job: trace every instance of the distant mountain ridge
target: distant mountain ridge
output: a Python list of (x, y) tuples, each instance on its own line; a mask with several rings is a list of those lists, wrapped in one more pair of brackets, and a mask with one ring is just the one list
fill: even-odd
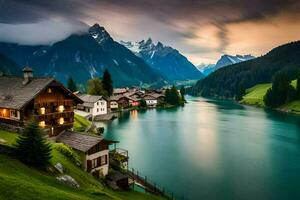
[(217, 62), (216, 64), (209, 64), (207, 65), (203, 64), (198, 66), (198, 69), (206, 76), (219, 69), (230, 65), (235, 64), (253, 59), (255, 58), (254, 56), (250, 55), (238, 55), (234, 56), (230, 55), (223, 55)]
[(204, 79), (198, 81), (196, 85), (190, 89), (190, 93), (194, 95), (199, 95), (211, 97), (233, 98), (234, 97), (238, 98), (245, 94), (245, 90), (258, 84), (266, 83), (270, 83), (274, 75), (279, 72), (285, 72), (288, 76), (290, 80), (296, 79), (296, 77), (300, 69), (300, 41), (287, 44), (275, 48), (265, 55), (248, 61), (235, 64), (218, 70), (208, 76)]
[(53, 76), (65, 84), (70, 75), (79, 83), (85, 85), (86, 81), (93, 77), (98, 77), (102, 76), (103, 71), (107, 68), (112, 75), (115, 86), (137, 86), (143, 84), (159, 84), (164, 82), (164, 79), (156, 72), (142, 59), (134, 54), (125, 47), (114, 40), (104, 28), (97, 24), (90, 27), (90, 28), (88, 33), (80, 34), (74, 34), (63, 40), (55, 43), (52, 45), (39, 45), (31, 46), (0, 42), (0, 52), (15, 62), (20, 66), (28, 65), (32, 67), (37, 75), (46, 76)]
[(203, 74), (197, 70), (197, 68), (184, 56), (177, 50), (171, 47), (163, 45), (160, 41), (155, 45), (150, 37), (147, 41), (143, 40), (139, 42), (128, 42), (120, 41), (120, 43), (129, 49), (138, 56), (144, 59), (151, 67), (165, 78), (170, 81), (189, 80), (199, 79), (203, 78)]

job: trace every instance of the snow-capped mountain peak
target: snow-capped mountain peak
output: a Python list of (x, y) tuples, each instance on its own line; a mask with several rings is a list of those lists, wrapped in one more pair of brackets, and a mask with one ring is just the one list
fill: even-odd
[(94, 24), (89, 30), (89, 34), (100, 44), (102, 44), (108, 41), (113, 41), (113, 40), (109, 34), (105, 29), (105, 28), (101, 26), (98, 24)]
[(148, 40), (144, 40), (137, 42), (128, 42), (120, 41), (120, 43), (126, 47), (138, 56), (142, 58), (156, 71), (157, 71), (169, 80), (171, 81), (178, 80), (184, 80), (199, 79), (203, 77), (203, 75), (196, 68), (193, 64), (189, 62), (187, 58), (183, 56), (180, 52), (173, 48), (165, 45), (159, 41), (155, 44), (151, 38), (146, 39)]

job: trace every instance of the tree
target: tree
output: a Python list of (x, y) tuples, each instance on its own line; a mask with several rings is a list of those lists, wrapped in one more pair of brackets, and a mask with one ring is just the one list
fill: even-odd
[(67, 83), (67, 87), (70, 91), (75, 92), (78, 90), (76, 83), (71, 76), (70, 76)]
[(103, 89), (107, 92), (108, 96), (111, 96), (113, 93), (113, 80), (112, 82), (111, 76), (108, 70), (106, 68), (103, 74), (102, 83)]
[(166, 103), (171, 105), (178, 106), (183, 104), (182, 100), (175, 86), (171, 86), (173, 87), (171, 89), (167, 89), (165, 93), (165, 99)]
[(300, 72), (298, 72), (297, 80), (297, 84), (296, 88), (297, 98), (300, 99)]
[(290, 80), (289, 80), (287, 75), (283, 72), (279, 72), (281, 73), (276, 74), (273, 80), (272, 84), (272, 88), (268, 90), (264, 98), (264, 102), (266, 106), (271, 107), (277, 107), (286, 103), (293, 100), (295, 96), (295, 92), (291, 85), (290, 84)]
[(25, 128), (24, 133), (18, 138), (15, 146), (16, 150), (16, 154), (19, 160), (26, 164), (37, 168), (44, 169), (49, 165), (50, 165), (51, 155), (51, 148), (50, 144), (46, 142), (46, 140), (42, 137), (42, 133), (37, 123), (35, 122), (30, 122)]
[(181, 98), (182, 98), (182, 102), (186, 102), (185, 98), (186, 90), (184, 86), (181, 86), (180, 90)]
[(147, 104), (145, 100), (143, 98), (141, 101), (140, 99), (140, 103), (139, 107), (144, 108), (148, 107), (147, 106)]
[(108, 95), (106, 91), (103, 88), (101, 80), (98, 78), (92, 78), (94, 79), (90, 79), (87, 84), (87, 93), (91, 95), (101, 95), (106, 96)]

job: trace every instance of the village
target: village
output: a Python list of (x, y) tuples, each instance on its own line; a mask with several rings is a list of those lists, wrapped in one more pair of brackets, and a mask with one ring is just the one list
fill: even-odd
[[(75, 116), (80, 115), (86, 119), (91, 121), (112, 120), (117, 117), (119, 112), (121, 112), (132, 109), (152, 109), (160, 106), (165, 105), (165, 89), (160, 90), (132, 88), (114, 88), (112, 95), (108, 97), (97, 95), (86, 94), (82, 92), (73, 92), (66, 88), (64, 85), (53, 78), (47, 77), (34, 77), (34, 71), (29, 67), (23, 68), (23, 77), (9, 76), (2, 74), (0, 78), (0, 130), (17, 133), (22, 135), (28, 126), (32, 123), (37, 123), (43, 134), (44, 139), (52, 143), (63, 144), (75, 151), (80, 159), (80, 165), (82, 169), (97, 178), (104, 178), (107, 185), (114, 189), (123, 189), (128, 190), (130, 186), (134, 181), (138, 181), (151, 191), (158, 194), (164, 194), (154, 186), (148, 183), (146, 179), (142, 179), (132, 171), (128, 170), (128, 164), (129, 158), (127, 150), (117, 148), (117, 144), (121, 141), (113, 141), (105, 139), (100, 132), (78, 131), (74, 130)], [(71, 177), (62, 177), (60, 181), (73, 181), (72, 185), (76, 185), (76, 181)], [(59, 163), (54, 166), (59, 170), (64, 167)], [(5, 142), (1, 137), (0, 145)]]

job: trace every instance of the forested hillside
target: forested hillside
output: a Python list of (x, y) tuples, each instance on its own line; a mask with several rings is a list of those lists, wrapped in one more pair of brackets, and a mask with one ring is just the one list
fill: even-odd
[(248, 61), (237, 64), (232, 65), (225, 68), (220, 69), (213, 73), (209, 76), (202, 80), (198, 81), (196, 85), (190, 89), (190, 93), (194, 95), (198, 95), (216, 97), (231, 98), (235, 97), (238, 99), (244, 95), (246, 89), (252, 87), (257, 84), (266, 83), (271, 82), (274, 75), (280, 71), (284, 71), (288, 75), (290, 80), (295, 79), (297, 75), (297, 72), (300, 68), (300, 41), (283, 45), (274, 49), (267, 54), (261, 57)]

